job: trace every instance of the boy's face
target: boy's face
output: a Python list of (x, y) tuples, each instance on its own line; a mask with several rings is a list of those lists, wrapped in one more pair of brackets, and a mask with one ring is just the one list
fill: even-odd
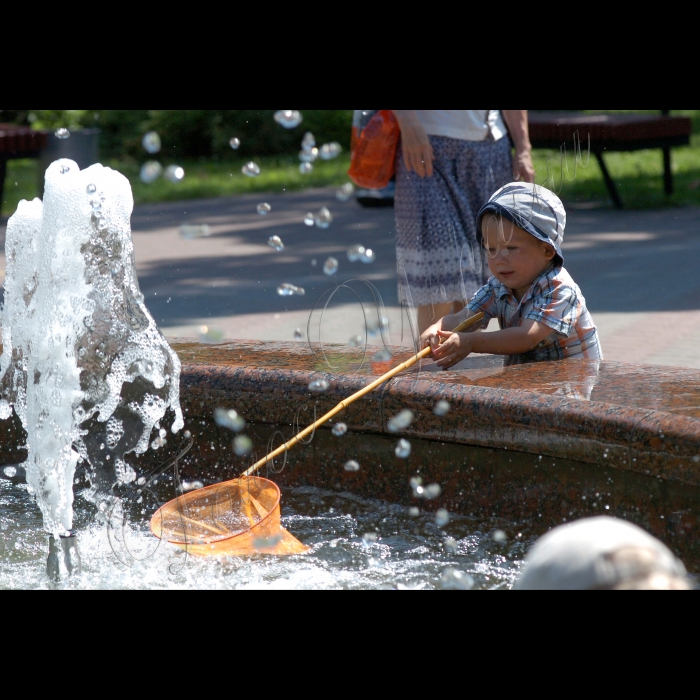
[(519, 228), (506, 219), (487, 214), (482, 220), (482, 235), (490, 272), (500, 282), (512, 290), (518, 300), (522, 299), (534, 280), (547, 268), (556, 254), (552, 246), (539, 240), (525, 231)]

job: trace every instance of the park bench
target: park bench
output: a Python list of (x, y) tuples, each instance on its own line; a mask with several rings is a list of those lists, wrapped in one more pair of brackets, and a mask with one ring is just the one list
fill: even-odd
[(48, 144), (48, 133), (36, 131), (29, 128), (10, 124), (0, 124), (0, 205), (2, 204), (7, 162), (12, 159), (29, 158), (38, 158)]
[(663, 153), (664, 187), (666, 194), (673, 194), (673, 179), (671, 163), (671, 147), (689, 145), (692, 126), (690, 118), (669, 116), (670, 110), (661, 110), (661, 116), (632, 114), (604, 115), (586, 115), (573, 113), (529, 112), (529, 123), (530, 139), (534, 148), (559, 149), (565, 144), (569, 150), (574, 145), (575, 133), (578, 132), (582, 151), (587, 149), (590, 134), (590, 147), (598, 162), (613, 203), (619, 208), (623, 206), (618, 190), (606, 166), (603, 156), (604, 151), (626, 152), (647, 149), (661, 149)]

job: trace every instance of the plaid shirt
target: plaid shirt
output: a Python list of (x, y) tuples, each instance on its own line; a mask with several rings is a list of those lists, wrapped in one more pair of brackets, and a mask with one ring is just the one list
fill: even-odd
[(511, 290), (493, 277), (474, 296), (467, 306), (469, 310), (475, 312), (483, 311), (487, 319), (498, 318), (500, 329), (519, 327), (527, 318), (544, 324), (552, 329), (552, 333), (530, 352), (508, 356), (506, 364), (516, 364), (572, 358), (589, 359), (603, 359), (596, 327), (586, 307), (585, 300), (579, 288), (563, 267), (549, 266), (535, 281), (519, 303)]

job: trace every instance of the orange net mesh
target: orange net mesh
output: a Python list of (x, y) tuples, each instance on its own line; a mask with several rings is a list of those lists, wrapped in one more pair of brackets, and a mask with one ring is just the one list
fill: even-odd
[(183, 495), (161, 507), (151, 519), (151, 531), (157, 537), (168, 541), (184, 549), (190, 554), (206, 556), (233, 556), (263, 554), (281, 555), (303, 553), (308, 549), (281, 526), (280, 491), (275, 483), (263, 478), (253, 476), (240, 478), (214, 485)]

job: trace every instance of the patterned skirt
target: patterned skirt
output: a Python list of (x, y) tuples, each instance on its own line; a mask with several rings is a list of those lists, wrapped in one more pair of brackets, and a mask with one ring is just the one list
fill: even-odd
[(400, 303), (413, 307), (458, 301), (467, 302), (488, 278), (488, 269), (476, 235), (476, 214), (494, 192), (512, 180), (512, 168), (509, 140), (473, 142), (444, 137), (430, 136), (434, 157), (434, 175), (429, 178), (422, 178), (406, 169), (400, 146), (397, 154), (395, 207), (397, 255)]

